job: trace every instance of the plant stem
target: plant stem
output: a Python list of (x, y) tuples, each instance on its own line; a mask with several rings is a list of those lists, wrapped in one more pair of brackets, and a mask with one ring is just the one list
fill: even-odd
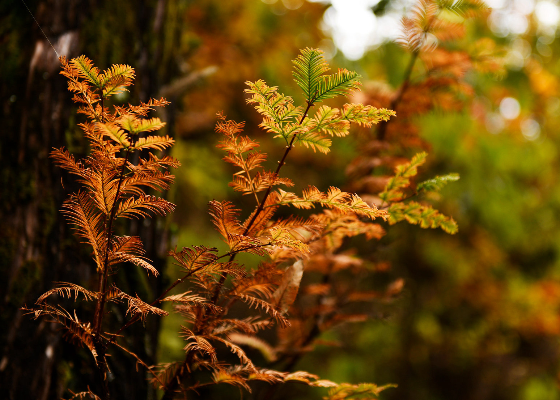
[[(404, 80), (397, 94), (393, 99), (390, 104), (389, 109), (396, 111), (396, 109), (399, 105), (404, 95), (410, 84), (411, 77), (413, 69), (419, 54), (420, 50), (417, 50), (413, 52), (410, 60), (404, 75)], [(387, 126), (390, 121), (383, 121), (378, 125), (377, 136), (378, 140), (384, 141), (386, 137)]]
[[(246, 236), (258, 216), (263, 210), (267, 199), (271, 192), (273, 185), (269, 185), (267, 189), (264, 196), (251, 220), (248, 224), (244, 232), (243, 231), (243, 236)], [(294, 133), (288, 146), (287, 146), (282, 158), (281, 159), (275, 172), (275, 174), (277, 177), (283, 165), (285, 165), (285, 161), (289, 153), (293, 147), (297, 134), (298, 133)], [(219, 294), (227, 277), (227, 273), (222, 273), (220, 280), (213, 294), (211, 302), (215, 305), (219, 295)], [(313, 102), (307, 102), (308, 105), (299, 122), (299, 126), (302, 124), (310, 109), (313, 105)], [(234, 253), (230, 258), (229, 262), (232, 262), (234, 260), (237, 253)]]

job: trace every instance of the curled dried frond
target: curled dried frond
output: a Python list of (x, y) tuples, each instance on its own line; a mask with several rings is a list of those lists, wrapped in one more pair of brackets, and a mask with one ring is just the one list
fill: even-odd
[(37, 299), (36, 304), (40, 304), (46, 300), (46, 298), (54, 294), (63, 297), (78, 299), (79, 294), (83, 294), (85, 301), (90, 301), (98, 298), (98, 293), (96, 292), (90, 291), (76, 284), (64, 282), (55, 282), (59, 286), (46, 292)]

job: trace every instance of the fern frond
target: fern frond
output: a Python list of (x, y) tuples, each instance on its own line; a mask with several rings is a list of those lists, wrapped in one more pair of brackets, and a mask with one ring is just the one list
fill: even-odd
[(81, 392), (75, 393), (69, 389), (68, 390), (72, 396), (69, 400), (78, 399), (99, 400), (102, 398), (94, 394), (88, 386), (88, 391), (86, 392)]
[(193, 246), (193, 248), (185, 247), (179, 252), (175, 251), (170, 251), (169, 253), (185, 271), (192, 272), (203, 267), (209, 266), (215, 262), (218, 257), (216, 254), (218, 250), (217, 248), (208, 248), (204, 246)]
[(128, 134), (123, 130), (118, 127), (120, 126), (110, 123), (98, 123), (96, 126), (100, 133), (101, 134), (109, 137), (122, 146), (122, 148), (126, 148), (130, 147), (131, 143), (129, 139)]
[(226, 201), (220, 202), (215, 200), (209, 201), (210, 214), (213, 220), (214, 225), (230, 246), (231, 249), (232, 238), (232, 234), (240, 234), (244, 231), (241, 225), (237, 218), (240, 210), (235, 208), (232, 202)]
[(146, 171), (141, 168), (132, 168), (133, 175), (123, 178), (121, 186), (121, 193), (139, 196), (145, 193), (145, 187), (148, 187), (157, 191), (161, 192), (170, 188), (171, 185), (174, 181), (175, 176), (166, 171), (162, 172), (156, 170)]
[(245, 378), (241, 376), (229, 373), (225, 370), (221, 369), (216, 369), (212, 375), (212, 379), (215, 384), (224, 383), (242, 388), (251, 393), (251, 387), (247, 383)]
[(329, 67), (324, 58), (323, 51), (319, 49), (306, 48), (301, 50), (301, 54), (294, 60), (292, 60), (294, 67), (293, 75), (295, 81), (303, 91), (308, 102), (311, 103), (315, 102), (319, 91), (318, 87), (321, 80), (321, 76), (329, 70)]
[(212, 346), (205, 336), (201, 335), (197, 335), (189, 329), (182, 326), (181, 329), (181, 336), (183, 336), (187, 342), (187, 345), (182, 349), (188, 354), (191, 352), (196, 352), (208, 355), (211, 359), (212, 363), (217, 363), (217, 357), (215, 348)]
[(57, 322), (66, 328), (71, 338), (75, 339), (88, 348), (94, 357), (96, 364), (98, 355), (95, 345), (95, 341), (93, 335), (93, 331), (90, 323), (84, 323), (79, 320), (74, 309), (74, 315), (72, 315), (65, 309), (59, 306), (55, 307), (43, 302), (40, 305), (41, 309), (28, 310), (34, 313), (34, 318), (36, 319), (42, 316), (53, 318), (53, 322)]
[(123, 128), (127, 130), (131, 135), (136, 135), (142, 132), (150, 132), (158, 130), (164, 127), (165, 123), (158, 118), (153, 118), (149, 119), (139, 118), (133, 114), (125, 114), (115, 121), (118, 124)]
[(355, 91), (360, 89), (361, 84), (359, 80), (360, 79), (360, 75), (353, 71), (349, 71), (341, 68), (334, 74), (321, 77), (318, 83), (316, 94), (312, 100), (313, 103), (336, 97), (341, 95), (348, 96)]
[(345, 104), (342, 109), (341, 118), (350, 122), (358, 124), (360, 126), (369, 127), (382, 121), (388, 121), (393, 116), (397, 116), (395, 111), (382, 108), (377, 108), (369, 105), (357, 104), (353, 103), (351, 104)]
[(279, 189), (279, 198), (276, 204), (281, 205), (288, 204), (297, 208), (306, 209), (313, 208), (315, 203), (345, 212), (352, 212), (373, 219), (378, 217), (385, 218), (385, 212), (367, 204), (357, 195), (340, 191), (340, 189), (331, 186), (327, 194), (322, 193), (315, 186), (310, 186), (308, 189), (304, 190), (301, 198), (294, 194)]
[(188, 305), (192, 304), (197, 305), (203, 305), (209, 301), (205, 298), (192, 293), (191, 290), (183, 293), (175, 295), (168, 296), (160, 301), (167, 301), (180, 304), (184, 304)]
[(174, 145), (175, 141), (171, 137), (167, 136), (150, 136), (143, 138), (139, 138), (133, 147), (134, 150), (143, 150), (148, 149), (163, 150)]
[(417, 168), (426, 162), (427, 152), (422, 152), (415, 155), (410, 162), (398, 165), (395, 169), (395, 177), (390, 178), (383, 192), (379, 196), (383, 202), (391, 202), (401, 200), (404, 196), (402, 189), (410, 185), (410, 181), (409, 179), (417, 174)]
[[(171, 380), (175, 375), (176, 371), (181, 367), (182, 363), (180, 362), (173, 362), (169, 363), (162, 363), (158, 364), (155, 368), (157, 376), (157, 380), (154, 376), (149, 382), (155, 386), (159, 386), (158, 389), (163, 389), (169, 384)], [(163, 386), (158, 382), (163, 382), (164, 384)]]
[(152, 273), (154, 276), (158, 276), (159, 272), (152, 265), (149, 260), (141, 256), (145, 253), (140, 237), (124, 236), (122, 237), (115, 237), (109, 255), (109, 265), (113, 265), (119, 263), (130, 262), (137, 266), (141, 267)]
[(93, 65), (93, 61), (83, 55), (72, 59), (70, 62), (77, 71), (79, 76), (87, 80), (97, 88), (101, 88), (102, 84), (100, 78), (99, 69)]
[(128, 308), (125, 314), (129, 314), (132, 316), (140, 315), (140, 319), (144, 320), (149, 313), (160, 316), (167, 316), (168, 312), (156, 307), (154, 307), (140, 299), (137, 294), (136, 297), (134, 297), (127, 294), (114, 286), (112, 289), (118, 294), (113, 298), (117, 299), (121, 299), (125, 300), (128, 304)]
[(62, 213), (66, 216), (78, 236), (84, 240), (84, 242), (92, 246), (95, 260), (98, 267), (102, 265), (100, 256), (104, 251), (106, 245), (103, 224), (103, 214), (97, 211), (89, 195), (84, 192), (80, 192), (71, 196), (63, 205)]
[(488, 5), (482, 0), (437, 0), (438, 6), (442, 9), (447, 10), (456, 14), (463, 18), (470, 18), (475, 17), (489, 10)]
[(133, 68), (127, 65), (114, 64), (107, 70), (102, 73), (99, 77), (100, 83), (103, 88), (103, 97), (107, 98), (107, 97), (127, 91), (126, 87), (132, 85), (135, 76), (135, 72)]
[(256, 370), (255, 366), (250, 359), (243, 350), (242, 348), (233, 343), (228, 340), (215, 335), (209, 335), (208, 338), (214, 340), (218, 341), (224, 344), (232, 353), (236, 355), (245, 366), (246, 367), (252, 370)]
[(354, 384), (343, 383), (336, 386), (329, 390), (328, 395), (324, 400), (335, 400), (358, 399), (378, 399), (378, 394), (387, 389), (397, 387), (397, 385), (391, 384), (380, 386), (369, 383), (365, 383), (353, 385)]
[(282, 328), (289, 326), (290, 324), (289, 320), (283, 316), (281, 312), (274, 306), (267, 301), (250, 295), (244, 294), (236, 294), (234, 295), (249, 306), (257, 309), (261, 309), (268, 314), (277, 321)]
[(410, 223), (420, 225), (421, 228), (440, 228), (450, 234), (455, 234), (458, 230), (458, 225), (453, 219), (442, 214), (430, 206), (421, 204), (416, 202), (411, 201), (407, 203), (392, 203), (388, 210), (389, 216), (388, 223), (393, 224), (405, 220)]
[(322, 153), (327, 154), (330, 150), (331, 144), (332, 146), (332, 141), (324, 136), (317, 132), (303, 132), (305, 133), (298, 134), (296, 138), (296, 143), (301, 143), (307, 148), (311, 148), (315, 153), (316, 149)]
[(58, 295), (58, 296), (70, 298), (74, 297), (75, 301), (81, 293), (86, 301), (90, 301), (98, 298), (98, 292), (93, 292), (86, 289), (76, 284), (64, 282), (56, 282), (58, 287), (52, 289), (46, 292), (37, 299), (36, 304), (42, 303), (46, 298), (54, 294)]
[(174, 204), (164, 199), (149, 195), (144, 195), (137, 198), (129, 198), (120, 203), (116, 214), (117, 217), (132, 218), (144, 218), (151, 217), (151, 213), (163, 216), (174, 210), (175, 206)]
[(441, 176), (436, 176), (436, 177), (419, 183), (416, 189), (418, 193), (422, 191), (427, 192), (440, 191), (447, 183), (459, 180), (460, 179), (459, 174), (455, 173), (445, 175)]

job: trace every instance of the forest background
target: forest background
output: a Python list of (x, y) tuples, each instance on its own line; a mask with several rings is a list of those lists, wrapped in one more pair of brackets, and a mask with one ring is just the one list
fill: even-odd
[[(392, 383), (400, 385), (381, 394), (385, 399), (559, 399), (560, 345), (560, 230), (557, 223), (560, 209), (558, 114), (560, 110), (558, 79), (560, 68), (556, 3), (545, 0), (527, 1), (495, 1), (497, 9), (467, 27), (467, 36), (457, 47), (487, 36), (505, 49), (503, 74), (468, 74), (465, 78), (472, 90), (461, 109), (437, 107), (414, 120), (429, 157), (425, 177), (457, 171), (462, 179), (445, 188), (437, 206), (458, 221), (460, 229), (456, 236), (405, 224), (393, 225), (375, 250), (385, 262), (379, 272), (381, 285), (404, 279), (404, 289), (396, 298), (379, 303), (366, 323), (344, 325), (320, 339), (339, 346), (323, 346), (301, 360), (298, 367), (334, 381)], [(178, 208), (169, 218), (130, 226), (143, 237), (149, 256), (159, 265), (170, 263), (166, 255), (170, 247), (220, 242), (206, 213), (210, 199), (243, 199), (226, 186), (232, 174), (215, 145), (219, 139), (213, 130), (218, 110), (252, 127), (258, 124), (257, 114), (244, 103), (244, 81), (263, 78), (270, 84), (294, 88), (289, 61), (304, 47), (322, 47), (330, 58), (330, 65), (358, 71), (364, 79), (364, 98), (382, 83), (396, 89), (401, 85), (410, 56), (391, 41), (380, 43), (355, 60), (347, 59), (334, 43), (322, 17), (333, 13), (330, 4), (297, 0), (242, 0), (189, 2), (180, 0), (106, 1), (27, 1), (27, 6), (59, 52), (73, 57), (84, 53), (103, 69), (117, 62), (134, 66), (138, 82), (125, 101), (136, 102), (163, 96), (173, 103), (163, 113), (168, 133), (178, 141), (172, 153), (183, 165), (177, 172), (177, 183), (167, 196)], [(88, 279), (88, 270), (58, 210), (65, 196), (59, 172), (48, 158), (50, 148), (65, 146), (73, 152), (84, 153), (86, 144), (75, 126), (78, 120), (55, 54), (22, 1), (0, 1), (0, 58), (2, 113), (0, 209), (3, 229), (0, 233), (0, 388), (12, 398), (59, 399), (65, 388), (58, 386), (75, 366), (67, 362), (74, 350), (55, 327), (26, 318), (20, 308), (51, 288), (53, 280), (78, 281)], [(347, 167), (359, 152), (359, 140), (339, 142), (327, 157), (314, 157), (310, 151), (295, 152), (285, 172), (303, 184), (348, 186)], [(175, 359), (182, 346), (175, 334), (154, 322), (138, 337), (149, 344), (146, 357), (162, 361)], [(370, 3), (377, 16), (405, 13), (404, 2), (394, 0)], [(154, 292), (164, 283), (150, 283)]]

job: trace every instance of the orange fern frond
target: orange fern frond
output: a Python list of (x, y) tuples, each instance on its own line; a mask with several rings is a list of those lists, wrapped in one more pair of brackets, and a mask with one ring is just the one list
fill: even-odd
[(175, 205), (172, 203), (164, 199), (149, 195), (143, 195), (137, 198), (129, 198), (120, 203), (116, 215), (117, 217), (132, 218), (142, 218), (151, 217), (151, 213), (164, 216), (175, 209)]
[(54, 294), (58, 295), (58, 296), (70, 298), (74, 297), (75, 301), (81, 293), (86, 301), (90, 301), (98, 298), (98, 293), (96, 292), (90, 291), (76, 284), (64, 282), (55, 282), (59, 286), (46, 292), (37, 299), (36, 304), (42, 303), (48, 297)]

